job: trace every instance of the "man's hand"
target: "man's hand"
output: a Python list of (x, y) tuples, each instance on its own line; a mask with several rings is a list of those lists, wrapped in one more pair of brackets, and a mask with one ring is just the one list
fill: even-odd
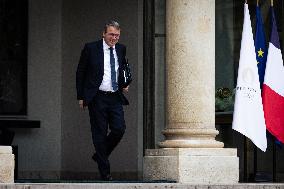
[(82, 100), (77, 101), (79, 102), (79, 105), (80, 109), (85, 110), (84, 101)]
[(126, 93), (124, 92), (128, 92), (129, 86), (125, 87), (127, 88), (123, 88), (123, 92)]

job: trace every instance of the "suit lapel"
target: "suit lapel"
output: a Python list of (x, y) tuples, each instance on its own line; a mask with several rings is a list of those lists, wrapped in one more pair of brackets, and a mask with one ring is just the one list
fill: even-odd
[(118, 60), (119, 65), (119, 69), (123, 68), (122, 67), (122, 56), (121, 49), (118, 43), (116, 46), (115, 45)]
[(104, 72), (104, 57), (103, 44), (103, 40), (101, 39), (98, 43), (98, 54), (99, 64), (100, 70), (103, 75)]
[(118, 61), (119, 66), (118, 73), (119, 74), (118, 77), (118, 85), (121, 86), (121, 82), (123, 79), (122, 80), (123, 74), (122, 70), (123, 68), (123, 58), (121, 46), (118, 44), (116, 44), (116, 50)]

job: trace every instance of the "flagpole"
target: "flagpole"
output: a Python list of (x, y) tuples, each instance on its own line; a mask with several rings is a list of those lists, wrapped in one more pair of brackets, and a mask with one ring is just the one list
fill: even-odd
[[(254, 166), (254, 180), (256, 180), (257, 166), (257, 150), (255, 146), (253, 146), (254, 156), (253, 160)], [(259, 7), (259, 0), (257, 0), (257, 1), (256, 4), (257, 2), (257, 7)]]
[(272, 181), (275, 182), (276, 182), (276, 146), (275, 141), (276, 143), (276, 139), (273, 135), (272, 139), (273, 143), (273, 163), (272, 178), (273, 176)]
[(273, 7), (273, 0), (271, 0), (271, 7)]

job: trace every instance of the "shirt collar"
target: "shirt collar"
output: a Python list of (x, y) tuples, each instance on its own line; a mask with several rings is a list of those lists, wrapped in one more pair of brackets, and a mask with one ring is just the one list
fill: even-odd
[[(109, 50), (110, 46), (107, 45), (103, 37), (103, 49), (105, 50)], [(115, 49), (115, 46), (113, 46), (113, 49)]]

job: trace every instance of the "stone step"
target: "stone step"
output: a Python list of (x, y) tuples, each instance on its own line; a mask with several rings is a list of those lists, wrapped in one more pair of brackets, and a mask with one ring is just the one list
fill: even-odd
[(0, 146), (0, 183), (13, 183), (14, 181), (14, 169), (15, 165), (14, 160), (14, 156), (12, 153), (12, 147), (10, 146)]
[(224, 185), (226, 184), (218, 185), (194, 185), (174, 183), (34, 183), (32, 184), (28, 183), (22, 184), (24, 183), (18, 183), (14, 184), (0, 184), (0, 189), (57, 189), (284, 189), (284, 183), (268, 183), (264, 184), (248, 183), (242, 184)]

